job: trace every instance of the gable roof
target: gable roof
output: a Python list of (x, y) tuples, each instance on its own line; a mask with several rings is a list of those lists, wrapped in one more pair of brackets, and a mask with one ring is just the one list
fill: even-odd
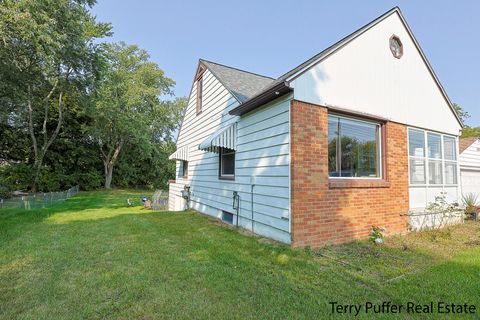
[(246, 71), (202, 59), (200, 59), (200, 63), (204, 65), (230, 92), (240, 103), (247, 101), (253, 97), (257, 92), (271, 84), (275, 79)]
[[(256, 93), (255, 96), (230, 111), (231, 115), (241, 115), (250, 111), (260, 106), (266, 102), (265, 96), (268, 95), (272, 100), (279, 96), (280, 91), (274, 88), (282, 87), (284, 92), (289, 92), (284, 87), (289, 86), (289, 82), (293, 80), (315, 65), (355, 39), (362, 34), (384, 20), (392, 14), (397, 13), (400, 19), (415, 45), (435, 82), (461, 127), (463, 127), (463, 123), (456, 112), (449, 98), (427, 59), (417, 40), (402, 14), (399, 7), (395, 7), (385, 13), (357, 30), (321, 52), (284, 74), (278, 78), (268, 86)], [(263, 95), (264, 99), (258, 99)]]
[(460, 138), (459, 143), (459, 153), (461, 153), (464, 151), (479, 139), (478, 137), (470, 137), (466, 138)]

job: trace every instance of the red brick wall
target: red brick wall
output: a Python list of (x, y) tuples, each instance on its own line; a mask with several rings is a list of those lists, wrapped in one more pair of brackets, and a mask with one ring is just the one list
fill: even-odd
[(291, 106), (291, 173), (292, 245), (299, 247), (307, 246), (317, 247), (329, 244), (337, 244), (357, 239), (367, 238), (373, 225), (384, 227), (386, 236), (407, 231), (407, 217), (400, 215), (407, 213), (409, 205), (408, 180), (407, 132), (405, 125), (389, 122), (384, 125), (384, 180), (369, 181), (353, 180), (330, 180), (328, 176), (328, 113), (325, 107), (293, 100)]

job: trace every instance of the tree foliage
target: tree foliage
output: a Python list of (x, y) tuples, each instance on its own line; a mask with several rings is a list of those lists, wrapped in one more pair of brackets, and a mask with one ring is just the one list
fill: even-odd
[(105, 182), (105, 188), (110, 188), (113, 174), (113, 169), (122, 151), (128, 146), (129, 152), (136, 151), (135, 158), (141, 159), (154, 152), (154, 144), (171, 141), (179, 113), (179, 109), (176, 103), (160, 101), (160, 95), (171, 95), (174, 81), (165, 76), (163, 71), (154, 63), (150, 61), (147, 53), (136, 46), (120, 43), (105, 45), (107, 64), (106, 69), (96, 91), (94, 110), (95, 117), (91, 129), (91, 136), (98, 143), (104, 166)]
[[(108, 34), (111, 27), (107, 24), (98, 23), (88, 10), (95, 1), (75, 0), (43, 1), (29, 0), (16, 1), (7, 0), (2, 2), (0, 13), (2, 17), (0, 24), (0, 36), (2, 43), (0, 50), (0, 73), (2, 77), (2, 97), (9, 97), (7, 104), (18, 119), (28, 130), (33, 152), (34, 177), (31, 185), (33, 192), (37, 190), (41, 170), (47, 152), (59, 134), (64, 120), (64, 108), (69, 106), (73, 95), (86, 94), (90, 75), (94, 74), (97, 48), (95, 40)], [(52, 113), (56, 115), (52, 121)], [(53, 128), (49, 128), (53, 121)]]
[(480, 137), (480, 127), (470, 127), (467, 125), (465, 123), (468, 118), (470, 118), (470, 114), (466, 111), (459, 105), (455, 103), (454, 102), (453, 106), (458, 115), (464, 124), (465, 127), (463, 128), (461, 137), (463, 138), (470, 137)]
[[(167, 160), (169, 153), (173, 152), (172, 136), (176, 130), (185, 99), (172, 99), (174, 81), (166, 77), (161, 69), (151, 61), (147, 53), (133, 45), (103, 43), (98, 40), (110, 34), (111, 24), (98, 22), (89, 11), (95, 0), (0, 0), (0, 185), (10, 190), (17, 189), (51, 191), (67, 188), (74, 184), (80, 184), (83, 189), (94, 189), (105, 185), (105, 161), (112, 167), (117, 164), (119, 176), (113, 180), (115, 185), (126, 187), (145, 185), (164, 188), (167, 180), (173, 176), (173, 162)], [(128, 152), (123, 152), (123, 148), (128, 148)]]
[(470, 118), (470, 114), (466, 111), (459, 105), (457, 103), (453, 103), (453, 106), (458, 116), (464, 125), (468, 118)]
[(480, 137), (480, 127), (467, 127), (462, 130), (462, 138), (471, 137)]

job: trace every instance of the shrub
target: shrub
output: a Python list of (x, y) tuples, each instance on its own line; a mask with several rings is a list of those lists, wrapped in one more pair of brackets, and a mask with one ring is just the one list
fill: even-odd
[(0, 181), (2, 181), (2, 186), (11, 191), (20, 190), (28, 190), (34, 173), (30, 165), (18, 163), (19, 164), (10, 164), (0, 167)]
[(0, 199), (7, 199), (11, 197), (12, 193), (10, 189), (6, 186), (2, 185), (0, 185)]
[(469, 215), (473, 217), (476, 216), (477, 211), (478, 199), (478, 194), (472, 193), (469, 193), (462, 195), (462, 201), (465, 206), (465, 214)]
[(452, 213), (458, 212), (459, 208), (459, 204), (455, 202), (453, 203), (448, 203), (446, 199), (447, 192), (441, 192), (440, 195), (435, 197), (435, 201), (434, 202), (430, 202), (426, 208), (426, 211), (429, 213), (441, 214), (443, 216), (447, 216)]

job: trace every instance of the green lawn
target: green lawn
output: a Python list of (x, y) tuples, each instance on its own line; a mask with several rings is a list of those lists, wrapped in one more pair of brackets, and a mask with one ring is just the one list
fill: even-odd
[[(440, 231), (418, 233), (387, 239), (387, 245), (379, 247), (363, 242), (317, 250), (297, 250), (260, 238), (246, 235), (215, 220), (196, 213), (151, 212), (140, 207), (126, 208), (126, 198), (131, 197), (140, 200), (141, 192), (114, 191), (82, 193), (55, 207), (33, 211), (0, 210), (0, 319), (159, 319), (171, 318), (192, 319), (254, 319), (320, 319), (332, 316), (330, 301), (346, 304), (381, 303), (388, 300), (398, 304), (439, 302), (475, 304), (478, 311), (471, 318), (480, 317), (480, 226), (472, 222)], [(404, 312), (398, 318), (411, 318), (413, 314)], [(370, 318), (373, 313), (365, 314), (363, 309), (360, 318)], [(376, 318), (390, 318), (392, 315), (380, 314)], [(426, 315), (435, 319), (440, 316), (435, 313)]]

